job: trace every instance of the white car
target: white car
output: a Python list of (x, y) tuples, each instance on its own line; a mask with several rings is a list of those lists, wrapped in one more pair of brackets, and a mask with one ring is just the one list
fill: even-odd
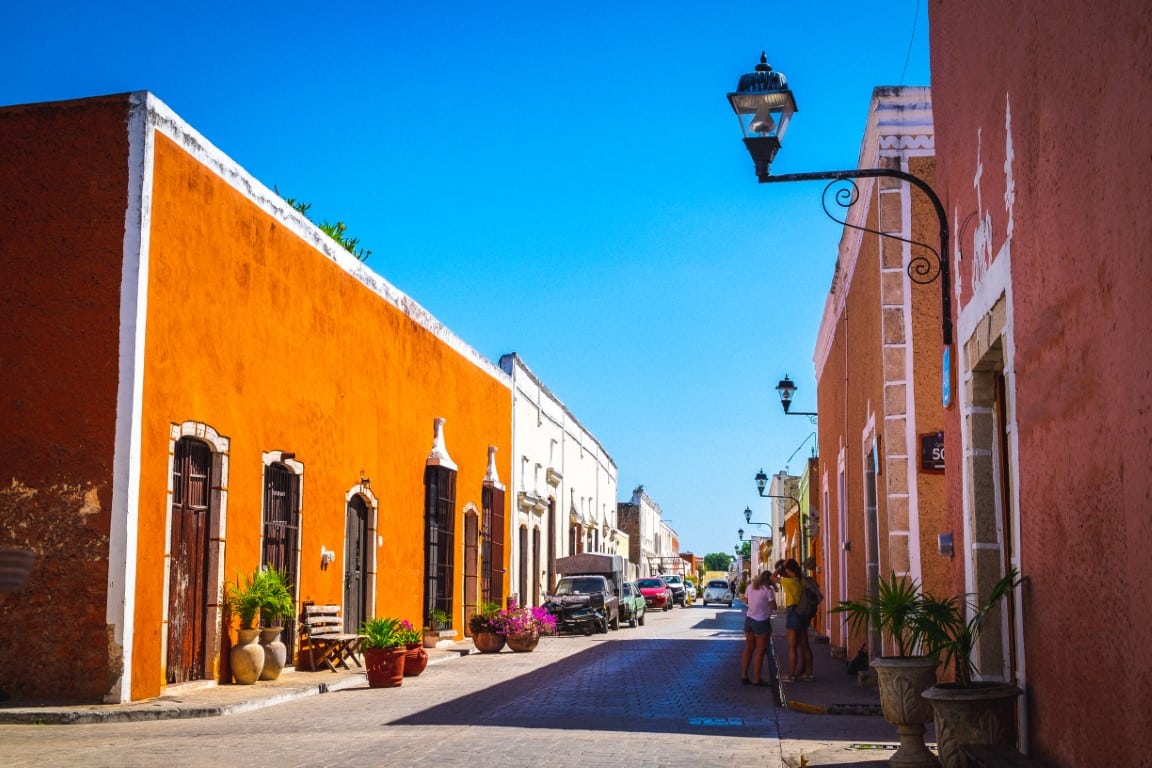
[(728, 581), (719, 579), (715, 579), (707, 582), (703, 595), (703, 603), (706, 607), (710, 602), (717, 603), (723, 603), (730, 607), (732, 606), (734, 597)]
[(698, 596), (697, 587), (691, 582), (687, 581), (685, 582), (686, 596), (690, 601), (695, 602)]

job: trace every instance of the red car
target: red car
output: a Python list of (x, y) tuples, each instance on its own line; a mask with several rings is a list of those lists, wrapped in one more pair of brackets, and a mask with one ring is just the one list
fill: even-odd
[(663, 579), (657, 577), (639, 578), (636, 583), (645, 600), (648, 609), (658, 609), (666, 611), (671, 609), (673, 605), (673, 595), (671, 589)]

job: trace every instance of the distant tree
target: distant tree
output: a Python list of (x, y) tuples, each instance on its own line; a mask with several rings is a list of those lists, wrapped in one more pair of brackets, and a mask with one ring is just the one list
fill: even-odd
[(711, 553), (704, 556), (704, 564), (706, 569), (712, 571), (727, 571), (731, 563), (734, 558), (730, 555), (723, 553)]

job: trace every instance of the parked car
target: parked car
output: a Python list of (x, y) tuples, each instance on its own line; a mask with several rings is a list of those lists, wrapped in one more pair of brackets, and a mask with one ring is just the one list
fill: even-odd
[(663, 574), (659, 577), (664, 580), (672, 592), (674, 604), (684, 607), (685, 596), (686, 592), (683, 579), (679, 575), (673, 574)]
[(686, 597), (686, 603), (691, 603), (696, 601), (698, 597), (698, 593), (695, 584), (690, 581), (685, 581)]
[(703, 603), (706, 607), (710, 602), (715, 603), (725, 603), (728, 607), (732, 606), (734, 597), (729, 582), (721, 579), (715, 579), (709, 581), (706, 586), (703, 595)]
[(620, 601), (620, 621), (628, 621), (630, 627), (643, 626), (647, 607), (646, 599), (635, 582), (626, 580), (622, 585)]
[(639, 578), (636, 583), (645, 600), (647, 609), (670, 610), (673, 606), (673, 595), (672, 591), (663, 579), (659, 577)]

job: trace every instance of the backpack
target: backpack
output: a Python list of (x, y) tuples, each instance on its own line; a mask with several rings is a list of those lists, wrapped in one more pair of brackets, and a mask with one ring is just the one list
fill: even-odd
[(804, 577), (803, 584), (803, 588), (798, 602), (796, 606), (796, 613), (802, 616), (810, 617), (815, 614), (823, 596), (815, 580), (810, 577)]

